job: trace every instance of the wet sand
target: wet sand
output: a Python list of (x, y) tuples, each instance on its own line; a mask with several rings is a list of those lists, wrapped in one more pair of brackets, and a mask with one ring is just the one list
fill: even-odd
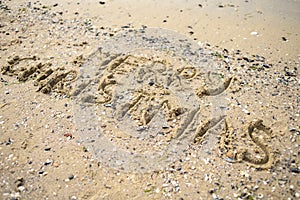
[(161, 27), (173, 30), (202, 42), (207, 42), (219, 47), (234, 50), (240, 49), (244, 52), (248, 52), (252, 54), (259, 54), (276, 60), (290, 58), (295, 59), (299, 58), (299, 2), (297, 1), (238, 1), (227, 1), (223, 2), (215, 1), (202, 1), (198, 2), (177, 0), (172, 2), (166, 1), (162, 2), (150, 1), (109, 1), (102, 5), (98, 5), (89, 1), (79, 4), (75, 1), (60, 3), (66, 8), (67, 14), (71, 16), (78, 11), (78, 17), (87, 18), (91, 18), (95, 26), (117, 28), (129, 24), (137, 28), (142, 26), (155, 27)]

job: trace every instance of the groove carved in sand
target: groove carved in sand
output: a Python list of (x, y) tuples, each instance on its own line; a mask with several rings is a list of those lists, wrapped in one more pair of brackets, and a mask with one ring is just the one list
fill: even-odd
[[(187, 136), (195, 143), (202, 141), (206, 133), (224, 120), (225, 126), (225, 135), (221, 136), (220, 149), (226, 152), (233, 152), (232, 141), (232, 128), (228, 125), (225, 115), (210, 119), (203, 123), (200, 123), (199, 118), (200, 112), (197, 106), (193, 109), (182, 106), (176, 95), (170, 88), (180, 91), (185, 90), (185, 80), (192, 81), (203, 74), (198, 73), (196, 68), (188, 65), (173, 70), (170, 66), (174, 67), (171, 63), (163, 59), (157, 59), (139, 56), (127, 55), (125, 56), (115, 56), (107, 65), (105, 72), (101, 75), (98, 81), (98, 92), (91, 102), (104, 105), (112, 103), (118, 104), (116, 91), (116, 87), (121, 87), (125, 83), (119, 82), (122, 78), (132, 74), (131, 79), (138, 83), (136, 88), (130, 88), (132, 97), (130, 101), (116, 106), (116, 119), (120, 120), (125, 117), (129, 117), (136, 122), (136, 126), (148, 126), (160, 111), (162, 111), (166, 120), (167, 124), (174, 128), (171, 130), (177, 133), (173, 136), (178, 139), (186, 137), (186, 133), (193, 132), (192, 136)], [(49, 63), (39, 63), (26, 68), (18, 66), (24, 61), (32, 60), (36, 61), (37, 57), (31, 57), (21, 58), (17, 56), (7, 62), (9, 64), (1, 69), (2, 74), (11, 76), (15, 76), (22, 82), (30, 80), (34, 80), (34, 84), (38, 87), (37, 91), (48, 93), (52, 91), (66, 91), (65, 84), (72, 82), (77, 78), (77, 72), (73, 70), (67, 71), (61, 68), (54, 70)], [(274, 160), (274, 155), (268, 146), (261, 141), (255, 133), (265, 134), (270, 136), (272, 132), (271, 129), (262, 124), (262, 119), (249, 124), (247, 131), (250, 139), (263, 151), (264, 155), (258, 158), (253, 155), (246, 149), (239, 150), (233, 155), (236, 162), (246, 162), (258, 167), (270, 167)], [(193, 87), (195, 94), (199, 99), (205, 96), (215, 96), (224, 93), (234, 79), (231, 77), (218, 84), (213, 84), (203, 87)], [(208, 81), (213, 82), (210, 77), (220, 75), (208, 73)], [(176, 119), (181, 119), (176, 123), (169, 123)], [(125, 78), (126, 81), (130, 80)]]
[[(109, 166), (129, 171), (158, 169), (175, 160), (192, 144), (198, 144), (206, 138), (208, 132), (223, 123), (224, 127), (220, 134), (219, 148), (222, 156), (232, 154), (233, 161), (237, 162), (242, 161), (247, 162), (257, 167), (266, 166), (273, 162), (273, 155), (270, 150), (254, 133), (260, 133), (271, 134), (270, 129), (263, 125), (261, 121), (254, 122), (249, 125), (248, 132), (250, 139), (265, 153), (261, 159), (252, 155), (249, 150), (236, 150), (232, 144), (235, 138), (234, 131), (223, 114), (211, 113), (203, 108), (203, 102), (212, 99), (218, 99), (218, 103), (223, 103), (222, 95), (230, 86), (234, 79), (233, 77), (226, 77), (222, 74), (215, 72), (206, 72), (212, 65), (212, 61), (203, 50), (186, 44), (187, 39), (178, 40), (177, 35), (168, 32), (158, 33), (154, 29), (155, 36), (149, 33), (148, 37), (144, 30), (141, 34), (137, 32), (127, 33), (126, 37), (122, 36), (114, 41), (104, 44), (85, 62), (80, 62), (80, 75), (77, 71), (54, 68), (49, 64), (37, 63), (38, 59), (34, 57), (23, 58), (15, 57), (8, 61), (8, 65), (1, 69), (2, 74), (16, 76), (21, 81), (33, 80), (38, 92), (44, 93), (69, 91), (70, 85), (74, 80), (75, 89), (72, 94), (74, 105), (75, 121), (78, 133), (94, 155)], [(33, 62), (28, 65), (22, 65), (23, 62)], [(217, 107), (221, 105), (211, 105)]]
[[(174, 95), (168, 88), (174, 81), (177, 81), (180, 86), (179, 75), (178, 73), (176, 80), (174, 80), (171, 73), (171, 69), (167, 67), (167, 61), (158, 59), (153, 61), (149, 58), (129, 55), (127, 56), (121, 56), (112, 61), (108, 64), (107, 69), (100, 78), (99, 82), (98, 91), (99, 93), (96, 98), (96, 102), (101, 104), (108, 103), (112, 103), (116, 104), (116, 117), (120, 119), (129, 114), (133, 121), (138, 121), (139, 125), (145, 126), (151, 122), (158, 112), (158, 111), (162, 109), (167, 117), (167, 121), (173, 120), (183, 112), (183, 110), (179, 105)], [(131, 91), (128, 94), (132, 95), (131, 99), (127, 102), (118, 104), (118, 98), (116, 92), (116, 87), (122, 88), (122, 93), (126, 93), (125, 90)], [(132, 82), (137, 87), (125, 88), (129, 87), (128, 82)], [(129, 73), (131, 77), (127, 79)], [(122, 82), (122, 79), (127, 80)]]
[[(234, 80), (236, 78), (230, 77), (223, 82), (222, 81), (218, 81), (218, 83), (213, 84), (209, 86), (206, 85), (202, 87), (199, 87), (196, 92), (199, 97), (201, 98), (203, 96), (215, 96), (220, 94), (224, 92)], [(208, 75), (208, 80), (211, 82), (213, 82), (211, 78), (212, 74), (212, 73), (209, 72)], [(215, 74), (213, 75), (217, 76), (215, 75), (219, 76), (221, 75)]]
[(264, 135), (268, 137), (272, 137), (272, 129), (264, 125), (262, 120), (256, 120), (250, 123), (246, 127), (246, 131), (248, 135), (250, 140), (261, 149), (260, 155), (255, 155), (245, 148), (241, 148), (235, 149), (233, 144), (235, 139), (233, 136), (234, 129), (226, 119), (225, 116), (220, 116), (219, 118), (215, 118), (211, 120), (209, 120), (202, 126), (200, 128), (195, 136), (194, 141), (196, 143), (201, 142), (206, 133), (220, 123), (224, 122), (224, 128), (222, 131), (221, 136), (222, 136), (219, 142), (219, 147), (221, 155), (220, 156), (226, 155), (228, 162), (246, 162), (255, 167), (260, 168), (270, 168), (276, 162), (272, 149), (259, 137)]
[[(107, 133), (106, 136), (123, 148), (122, 141), (110, 136), (115, 134), (117, 138), (128, 138), (129, 134), (133, 147), (136, 142), (134, 138), (145, 139), (149, 137), (153, 138), (157, 141), (158, 133), (164, 135), (165, 139), (160, 136), (159, 142), (167, 142), (173, 139), (180, 141), (189, 141), (188, 143), (196, 142), (205, 135), (206, 132), (225, 118), (225, 116), (213, 118), (203, 125), (200, 119), (202, 114), (200, 110), (201, 105), (200, 101), (203, 95), (198, 95), (199, 86), (203, 84), (203, 75), (198, 68), (184, 62), (179, 63), (171, 59), (164, 55), (158, 55), (144, 52), (142, 53), (123, 55), (112, 55), (110, 60), (100, 64), (101, 68), (97, 73), (98, 78), (80, 84), (79, 90), (74, 92), (75, 96), (79, 95), (83, 102), (88, 103), (95, 103), (102, 112), (97, 113), (103, 121), (111, 121), (110, 125), (105, 126), (102, 132)], [(219, 74), (208, 74), (210, 84), (206, 84), (216, 89), (212, 83), (217, 83), (218, 93), (208, 93), (202, 92), (207, 96), (215, 96), (225, 92), (233, 78), (225, 79)], [(146, 144), (136, 144), (136, 151), (141, 148), (145, 151), (156, 144), (150, 142)], [(97, 84), (95, 92), (91, 93), (87, 85), (92, 83)], [(112, 127), (119, 127), (112, 131)]]
[(262, 120), (256, 120), (252, 122), (251, 122), (246, 130), (248, 134), (250, 139), (262, 150), (264, 155), (259, 157), (256, 156), (251, 154), (247, 149), (244, 149), (239, 151), (237, 157), (238, 160), (247, 162), (255, 166), (258, 166), (264, 168), (269, 168), (274, 162), (274, 154), (269, 146), (264, 142), (263, 142), (261, 138), (264, 134), (270, 138), (271, 136), (272, 138), (272, 129), (264, 125)]
[[(55, 69), (51, 68), (51, 63), (47, 63), (35, 62), (38, 60), (37, 56), (20, 58), (19, 56), (16, 56), (6, 62), (9, 64), (1, 68), (1, 73), (5, 75), (14, 76), (21, 82), (32, 80), (34, 81), (34, 85), (37, 86), (37, 91), (44, 93), (49, 93), (53, 91), (59, 92), (65, 94), (69, 92), (70, 88), (70, 83), (76, 79), (77, 75), (77, 71), (73, 70), (68, 71), (62, 68)], [(32, 63), (22, 63), (26, 61), (32, 61)]]

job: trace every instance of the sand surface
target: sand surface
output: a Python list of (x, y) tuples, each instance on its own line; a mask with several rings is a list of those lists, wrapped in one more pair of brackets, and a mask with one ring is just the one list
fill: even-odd
[(299, 163), (300, 123), (300, 84), (299, 73), (300, 51), (300, 0), (196, 1), (181, 0), (165, 1), (114, 0), (108, 1), (22, 1), (5, 1), (0, 1), (0, 178), (0, 199), (252, 199), (300, 199)]

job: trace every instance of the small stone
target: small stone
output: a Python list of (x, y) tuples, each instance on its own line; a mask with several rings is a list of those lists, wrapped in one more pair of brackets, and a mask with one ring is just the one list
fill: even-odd
[(202, 158), (202, 159), (204, 163), (204, 164), (208, 165), (210, 160), (209, 158)]
[(170, 127), (168, 125), (164, 125), (163, 124), (162, 129), (168, 129)]
[(241, 110), (245, 113), (245, 114), (250, 115), (250, 112), (248, 110), (244, 109)]
[(258, 32), (254, 31), (249, 34), (253, 35), (258, 35)]
[(213, 192), (212, 196), (214, 200), (217, 200), (218, 198), (216, 194), (214, 193)]
[(19, 186), (18, 189), (19, 192), (23, 192), (25, 189), (25, 187), (23, 186)]
[(249, 178), (250, 176), (248, 172), (246, 171), (241, 171), (240, 174), (246, 178)]
[(296, 198), (300, 198), (300, 192), (296, 192), (295, 195)]
[(20, 193), (18, 192), (14, 193), (16, 194), (11, 194), (12, 199), (20, 199), (21, 197)]
[(59, 163), (55, 162), (54, 162), (52, 166), (57, 167), (59, 167)]
[(289, 181), (286, 179), (278, 179), (278, 181), (279, 185), (283, 186)]
[(290, 168), (291, 172), (296, 173), (300, 173), (300, 169), (298, 168), (291, 168), (291, 170)]
[(26, 140), (24, 140), (21, 144), (21, 148), (24, 149), (26, 149), (28, 145)]
[(151, 79), (149, 83), (150, 86), (153, 86), (155, 84), (154, 80)]
[(17, 187), (22, 186), (23, 186), (25, 182), (24, 178), (20, 177), (16, 179), (18, 180), (15, 181)]
[(50, 159), (49, 159), (48, 158), (44, 164), (45, 165), (49, 165), (54, 161)]
[(108, 189), (111, 189), (113, 187), (111, 185), (105, 184), (104, 183), (104, 187)]
[(74, 179), (74, 175), (72, 174), (68, 176), (69, 181), (70, 180)]
[(9, 196), (9, 194), (10, 193), (7, 192), (3, 193), (3, 196)]
[(263, 199), (264, 195), (262, 194), (258, 194), (257, 197), (259, 199)]
[(104, 5), (106, 3), (103, 1), (99, 1), (99, 4)]
[(260, 187), (257, 185), (255, 185), (253, 188), (254, 192), (255, 191)]
[(235, 157), (235, 155), (233, 151), (231, 150), (229, 150), (226, 154), (227, 158), (234, 159)]
[(211, 178), (210, 174), (205, 174), (204, 177), (204, 181), (209, 181)]
[(13, 143), (14, 141), (14, 140), (10, 138), (4, 143), (7, 145), (9, 145)]
[(46, 147), (48, 148), (44, 148), (44, 151), (50, 151), (51, 149), (51, 147)]
[(173, 180), (172, 179), (171, 183), (174, 187), (178, 186), (177, 182)]
[(251, 63), (255, 61), (252, 59), (250, 59), (244, 56), (243, 59), (244, 60)]

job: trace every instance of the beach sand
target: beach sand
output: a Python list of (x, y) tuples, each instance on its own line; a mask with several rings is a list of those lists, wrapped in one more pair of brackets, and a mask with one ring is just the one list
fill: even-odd
[[(300, 0), (197, 1), (179, 0), (157, 1), (121, 0), (93, 1), (89, 0), (79, 1), (27, 1), (23, 0), (9, 1), (0, 1), (0, 171), (0, 199), (300, 199), (299, 163), (300, 125), (300, 84), (299, 73), (300, 51)], [(174, 144), (176, 154), (169, 153), (173, 158), (169, 161), (163, 157), (156, 162), (143, 156), (143, 152), (150, 152), (161, 144), (168, 144), (176, 137), (186, 146)], [(114, 148), (102, 140), (103, 136), (126, 150), (128, 154), (116, 154)], [(140, 73), (157, 77), (149, 80), (146, 87), (135, 79)], [(165, 73), (175, 82), (165, 87), (158, 85), (159, 81), (164, 82)], [(158, 50), (142, 51), (153, 40), (158, 44)], [(101, 129), (101, 137), (94, 131), (84, 128), (94, 123)], [(97, 102), (93, 99), (95, 95), (84, 91), (83, 86), (92, 92), (95, 87), (99, 93)], [(125, 104), (119, 93), (127, 94), (134, 103)], [(141, 136), (135, 137), (139, 132), (152, 134), (144, 136), (149, 143), (141, 143)], [(113, 154), (112, 158), (95, 150), (109, 148), (109, 152)], [(186, 105), (181, 97), (190, 93), (190, 100)], [(202, 49), (200, 56), (193, 54), (193, 48)], [(137, 153), (141, 159), (133, 159), (129, 151)], [(83, 106), (78, 106), (77, 97), (83, 98)], [(158, 126), (162, 127), (160, 132), (150, 131)], [(126, 164), (118, 165), (123, 155)], [(210, 109), (223, 110), (220, 115)], [(192, 134), (190, 140), (185, 139), (185, 134)], [(180, 55), (181, 60), (169, 52)], [(143, 129), (134, 131), (135, 126)], [(176, 37), (183, 39), (176, 43)], [(115, 117), (119, 113), (122, 119)], [(95, 140), (93, 145), (89, 141)]]

